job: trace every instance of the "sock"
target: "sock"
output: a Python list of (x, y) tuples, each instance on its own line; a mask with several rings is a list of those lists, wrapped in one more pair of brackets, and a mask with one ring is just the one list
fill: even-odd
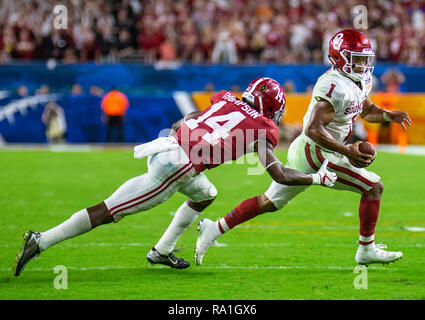
[(364, 246), (372, 244), (374, 241), (374, 236), (375, 228), (377, 221), (379, 213), (380, 205), (380, 199), (373, 199), (361, 198), (359, 209), (360, 227), (360, 231), (359, 244)]
[(163, 255), (167, 255), (173, 250), (178, 239), (185, 230), (196, 220), (200, 213), (197, 211), (189, 207), (186, 201), (179, 207), (171, 223), (161, 238), (155, 246), (155, 248), (159, 253)]
[(251, 219), (260, 214), (258, 206), (257, 197), (252, 198), (248, 199), (239, 204), (236, 208), (231, 211), (223, 218), (218, 221), (218, 226), (221, 233), (224, 233), (238, 225), (246, 221)]
[(67, 220), (61, 224), (45, 232), (42, 232), (40, 237), (39, 244), (40, 250), (43, 251), (52, 246), (62, 241), (79, 235), (87, 232), (91, 230), (92, 228), (89, 216), (87, 210), (83, 209), (75, 213)]

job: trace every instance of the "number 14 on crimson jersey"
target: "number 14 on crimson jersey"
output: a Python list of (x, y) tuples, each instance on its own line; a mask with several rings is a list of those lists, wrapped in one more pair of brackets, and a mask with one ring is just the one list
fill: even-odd
[[(212, 132), (207, 132), (201, 137), (210, 144), (215, 145), (220, 142), (220, 139), (225, 139), (229, 136), (229, 132), (239, 124), (243, 120), (247, 117), (240, 112), (236, 111), (227, 114), (212, 116), (214, 113), (224, 106), (228, 102), (224, 101), (219, 102), (214, 104), (210, 107), (208, 111), (203, 114), (196, 119), (193, 119), (186, 121), (186, 125), (192, 130), (198, 127), (200, 122), (203, 122), (213, 130)], [(219, 123), (225, 123), (221, 125)]]
[(235, 97), (231, 92), (222, 91), (211, 98), (212, 105), (203, 112), (198, 118), (185, 121), (179, 129), (177, 133), (177, 139), (191, 160), (198, 172), (215, 167), (229, 160), (235, 160), (250, 151), (248, 146), (259, 139), (263, 130), (264, 137), (268, 140), (275, 146), (278, 139), (278, 129), (272, 120), (264, 117), (258, 112), (245, 103)]

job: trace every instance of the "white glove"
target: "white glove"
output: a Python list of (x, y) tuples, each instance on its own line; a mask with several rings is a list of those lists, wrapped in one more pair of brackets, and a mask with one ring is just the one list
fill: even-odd
[(325, 160), (320, 168), (317, 172), (317, 173), (311, 175), (313, 180), (312, 184), (325, 186), (330, 187), (334, 186), (335, 182), (337, 179), (337, 175), (333, 172), (331, 172), (327, 170), (327, 166), (329, 161), (326, 158)]

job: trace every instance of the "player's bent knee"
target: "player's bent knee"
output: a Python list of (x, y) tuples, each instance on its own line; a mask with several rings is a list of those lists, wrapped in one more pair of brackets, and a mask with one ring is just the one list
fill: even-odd
[(212, 197), (214, 198), (198, 202), (193, 202), (192, 200), (188, 200), (188, 204), (192, 209), (197, 211), (200, 212), (204, 210), (206, 208), (214, 201), (216, 197)]
[(379, 196), (383, 193), (384, 187), (383, 183), (380, 180), (372, 189), (373, 193), (377, 196)]
[(277, 211), (278, 209), (265, 194), (263, 194), (259, 196), (258, 195), (257, 200), (258, 206), (260, 213), (271, 212)]
[(379, 180), (378, 185), (377, 183), (379, 193), (382, 194), (384, 190), (384, 184), (380, 181)]
[(363, 194), (364, 199), (365, 198), (374, 199), (380, 199), (381, 196), (384, 190), (384, 185), (380, 180), (372, 189)]
[(218, 193), (218, 192), (214, 185), (211, 182), (209, 193), (213, 201), (215, 199)]

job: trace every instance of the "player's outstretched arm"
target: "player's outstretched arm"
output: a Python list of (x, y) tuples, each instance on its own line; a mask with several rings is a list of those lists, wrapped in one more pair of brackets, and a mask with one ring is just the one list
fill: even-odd
[(326, 186), (333, 186), (337, 178), (336, 174), (327, 170), (327, 159), (317, 173), (313, 174), (306, 174), (289, 168), (285, 168), (274, 153), (272, 144), (267, 140), (263, 147), (257, 143), (255, 149), (258, 155), (260, 161), (270, 175), (277, 183), (289, 185), (309, 185), (314, 184)]
[(363, 110), (360, 116), (365, 120), (369, 122), (375, 123), (392, 122), (399, 123), (406, 132), (406, 125), (411, 127), (411, 120), (407, 113), (402, 111), (395, 111), (385, 110), (381, 108), (372, 102), (370, 98), (368, 97), (365, 102), (363, 106)]
[(364, 166), (369, 165), (373, 159), (373, 156), (363, 153), (358, 150), (358, 145), (360, 142), (354, 144), (348, 145), (341, 144), (330, 135), (324, 127), (334, 119), (335, 113), (333, 107), (330, 102), (323, 100), (319, 100), (313, 108), (309, 123), (307, 125), (305, 134), (318, 144), (329, 150), (335, 151), (346, 156), (350, 159)]

